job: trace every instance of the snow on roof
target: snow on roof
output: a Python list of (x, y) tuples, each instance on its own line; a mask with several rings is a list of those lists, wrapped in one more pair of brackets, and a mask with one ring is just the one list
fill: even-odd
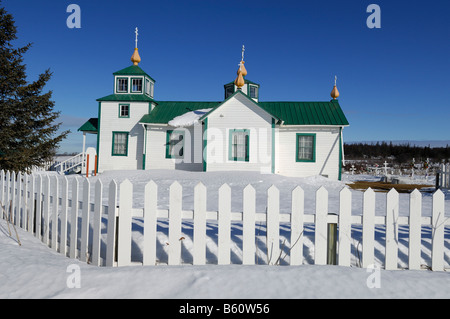
[(212, 108), (208, 108), (210, 109), (201, 109), (185, 113), (181, 115), (176, 117), (167, 123), (171, 126), (176, 127), (188, 127), (198, 123), (198, 120), (203, 116), (212, 110)]

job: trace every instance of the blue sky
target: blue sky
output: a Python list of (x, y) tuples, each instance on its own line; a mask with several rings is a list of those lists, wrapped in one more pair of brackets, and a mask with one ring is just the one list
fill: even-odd
[[(35, 80), (39, 74), (49, 67), (54, 74), (46, 89), (52, 90), (56, 110), (60, 111), (64, 129), (69, 128), (73, 132), (61, 146), (61, 152), (81, 152), (82, 134), (76, 131), (88, 118), (98, 116), (96, 99), (113, 93), (113, 72), (129, 66), (135, 40), (134, 29), (139, 27), (139, 52), (142, 59), (140, 66), (156, 80), (155, 100), (219, 101), (223, 99), (223, 84), (234, 81), (243, 43), (246, 47), (245, 58), (248, 73), (247, 78), (261, 85), (260, 101), (329, 101), (335, 75), (338, 76), (339, 101), (350, 123), (344, 131), (344, 141), (407, 140), (450, 140), (450, 18), (450, 1), (353, 0), (281, 1), (219, 1), (215, 0), (165, 1), (142, 0), (128, 1), (104, 0), (3, 0), (1, 4), (15, 18), (19, 38), (14, 45), (21, 46), (29, 42), (35, 43), (25, 56), (29, 81)], [(65, 10), (73, 2), (81, 7), (81, 29), (69, 29), (65, 23), (69, 15)], [(379, 4), (381, 11), (381, 29), (371, 29), (366, 26), (368, 4)], [(96, 144), (92, 135), (87, 142)]]

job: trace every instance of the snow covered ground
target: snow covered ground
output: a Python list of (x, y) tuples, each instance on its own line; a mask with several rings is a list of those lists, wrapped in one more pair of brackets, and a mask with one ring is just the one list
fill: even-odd
[[(244, 266), (236, 264), (225, 266), (210, 265), (202, 266), (170, 266), (162, 265), (147, 267), (138, 266), (118, 268), (98, 268), (63, 256), (51, 250), (30, 234), (18, 229), (21, 245), (16, 242), (14, 234), (10, 238), (7, 223), (0, 219), (0, 298), (187, 298), (256, 298), (260, 299), (293, 298), (450, 298), (450, 277), (448, 272), (414, 271), (407, 270), (387, 271), (382, 269), (368, 270), (356, 267), (322, 266), (307, 265), (299, 266)], [(330, 193), (330, 207), (337, 202), (338, 193), (345, 183), (318, 177), (302, 179), (247, 173), (235, 174), (152, 171), (146, 172), (107, 172), (91, 180), (92, 184), (100, 177), (106, 186), (113, 177), (119, 182), (128, 177), (135, 186), (134, 207), (142, 207), (143, 186), (152, 178), (160, 186), (159, 205), (162, 209), (167, 205), (168, 187), (176, 179), (184, 186), (183, 209), (193, 209), (192, 188), (201, 180), (208, 188), (208, 210), (214, 210), (218, 199), (214, 189), (226, 182), (232, 186), (234, 197), (233, 208), (239, 210), (243, 187), (250, 182), (263, 197), (268, 187), (275, 184), (283, 194), (299, 184), (304, 188), (306, 211), (313, 212), (314, 202), (311, 198), (319, 187), (324, 185)], [(352, 191), (354, 199), (353, 214), (357, 214), (360, 208), (361, 191)], [(382, 208), (385, 204), (383, 194), (377, 195), (377, 213), (382, 214)], [(407, 194), (401, 194), (400, 213), (407, 211)], [(424, 195), (424, 212), (431, 206), (430, 195)], [(282, 202), (282, 211), (290, 208), (288, 196)], [(262, 200), (258, 200), (257, 211), (264, 211), (265, 207)], [(133, 232), (138, 241), (140, 231), (138, 226)], [(311, 240), (305, 240), (305, 246), (312, 244)], [(424, 264), (430, 258), (424, 253)], [(449, 259), (448, 244), (445, 258)], [(446, 205), (450, 199), (446, 192)], [(343, 180), (357, 177), (346, 176)]]

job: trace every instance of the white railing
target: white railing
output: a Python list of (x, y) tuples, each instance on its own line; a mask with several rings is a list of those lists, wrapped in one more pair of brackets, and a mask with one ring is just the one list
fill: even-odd
[[(376, 203), (374, 190), (369, 189), (363, 193), (363, 207), (360, 215), (352, 215), (352, 191), (344, 187), (339, 194), (339, 206), (332, 209), (339, 215), (328, 215), (328, 191), (322, 186), (315, 194), (315, 214), (305, 214), (305, 196), (302, 188), (297, 187), (290, 193), (292, 205), (290, 213), (280, 213), (280, 193), (274, 185), (267, 190), (267, 211), (256, 212), (256, 191), (250, 184), (243, 190), (242, 211), (231, 211), (232, 204), (231, 187), (225, 183), (218, 191), (218, 211), (206, 211), (207, 189), (201, 182), (194, 189), (194, 210), (183, 210), (183, 187), (176, 181), (170, 187), (168, 209), (158, 209), (158, 185), (151, 180), (145, 187), (142, 206), (138, 208), (133, 207), (134, 190), (132, 182), (125, 180), (119, 185), (113, 180), (109, 185), (107, 194), (100, 179), (93, 186), (88, 178), (71, 177), (71, 181), (65, 176), (27, 175), (13, 174), (0, 171), (0, 198), (3, 208), (3, 218), (32, 233), (47, 245), (65, 256), (100, 266), (155, 265), (159, 264), (178, 265), (187, 263), (195, 265), (240, 263), (244, 264), (297, 265), (308, 263), (323, 265), (327, 263), (328, 249), (328, 226), (336, 223), (339, 230), (337, 238), (337, 264), (343, 266), (357, 265), (364, 268), (380, 262), (387, 269), (392, 270), (401, 268), (443, 270), (448, 267), (448, 229), (449, 221), (444, 212), (444, 194), (438, 189), (432, 196), (431, 212), (422, 212), (422, 195), (417, 189), (409, 195), (409, 216), (399, 216), (399, 195), (394, 189), (386, 194), (385, 216), (375, 215)], [(406, 265), (399, 267), (401, 258)], [(385, 254), (380, 260), (380, 251)], [(423, 263), (424, 254), (428, 262)], [(400, 246), (403, 252), (399, 257)]]
[(75, 168), (79, 166), (83, 166), (85, 159), (85, 155), (84, 153), (80, 153), (74, 156), (55, 165), (54, 164), (53, 170), (58, 172), (62, 174)]

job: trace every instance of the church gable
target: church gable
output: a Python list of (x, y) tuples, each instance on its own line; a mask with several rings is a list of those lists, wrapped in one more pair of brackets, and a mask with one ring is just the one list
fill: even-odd
[(278, 120), (278, 118), (269, 113), (246, 95), (239, 90), (223, 102), (218, 105), (200, 119), (201, 121), (208, 118), (210, 127), (214, 124), (210, 120), (218, 121), (218, 126), (228, 125), (228, 127), (241, 126), (253, 126), (260, 121), (260, 125), (264, 123), (271, 125), (273, 119)]

